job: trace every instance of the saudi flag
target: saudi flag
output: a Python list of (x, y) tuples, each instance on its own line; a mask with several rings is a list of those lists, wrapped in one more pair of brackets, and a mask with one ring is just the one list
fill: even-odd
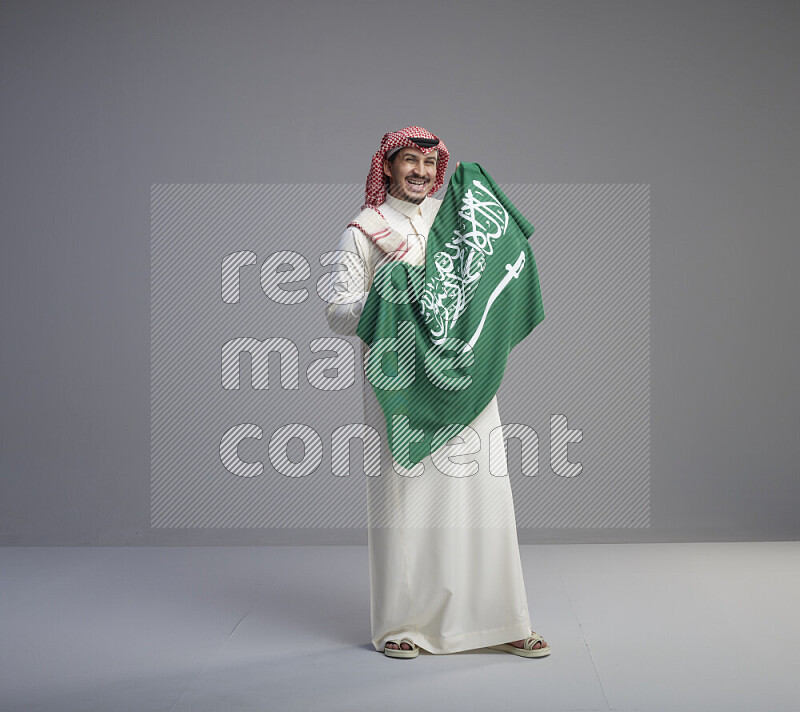
[(365, 371), (385, 415), (392, 458), (404, 468), (410, 469), (467, 427), (495, 396), (503, 377), (510, 351), (544, 319), (538, 274), (528, 238), (535, 231), (478, 163), (461, 163), (451, 178), (428, 237), (425, 265), (414, 266), (396, 259), (378, 267), (355, 333), (366, 343)]

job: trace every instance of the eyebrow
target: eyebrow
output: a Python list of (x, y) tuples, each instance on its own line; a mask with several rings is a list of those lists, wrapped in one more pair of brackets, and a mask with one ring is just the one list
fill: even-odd
[[(408, 152), (404, 152), (403, 155), (404, 158), (415, 158), (415, 154), (410, 153)], [(432, 156), (428, 155), (422, 157), (426, 160), (430, 159), (437, 160), (438, 160), (438, 156)]]

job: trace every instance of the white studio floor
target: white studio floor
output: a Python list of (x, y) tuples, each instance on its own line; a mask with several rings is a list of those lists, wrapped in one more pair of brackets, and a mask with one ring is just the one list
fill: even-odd
[(734, 712), (741, 710), (798, 711), (800, 700), (800, 542), (542, 545), (521, 547), (532, 624), (554, 650), (547, 658), (527, 659), (487, 649), (438, 656), (423, 652), (414, 660), (389, 659), (370, 644), (368, 563), (366, 546), (102, 548), (0, 548), (0, 707), (3, 711), (112, 712), (190, 712), (240, 710), (345, 712), (411, 710), (612, 710)]

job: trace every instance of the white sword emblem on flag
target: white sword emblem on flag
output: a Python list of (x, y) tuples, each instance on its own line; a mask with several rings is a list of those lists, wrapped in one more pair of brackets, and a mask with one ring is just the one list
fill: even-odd
[(514, 265), (506, 264), (507, 273), (494, 289), (487, 302), (480, 322), (475, 332), (469, 342), (461, 351), (463, 353), (473, 348), (479, 337), (487, 317), (489, 309), (496, 298), (509, 283), (513, 279), (518, 277), (525, 263), (525, 252), (521, 252)]

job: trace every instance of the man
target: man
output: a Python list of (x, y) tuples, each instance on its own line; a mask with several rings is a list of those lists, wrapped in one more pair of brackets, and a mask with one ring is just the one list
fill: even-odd
[[(462, 478), (446, 477), (434, 466), (434, 453), (423, 460), (423, 475), (411, 477), (389, 454), (386, 422), (372, 387), (363, 380), (364, 421), (380, 435), (381, 475), (367, 478), (372, 641), (375, 648), (390, 657), (415, 658), (421, 646), (435, 655), (489, 646), (526, 657), (543, 657), (551, 652), (545, 641), (531, 630), (521, 566), (509, 477), (497, 476), (498, 469), (507, 474), (504, 451), (492, 457), (490, 474), (489, 433), (500, 425), (496, 396), (471, 424), (483, 446), (471, 455), (478, 466), (476, 475)], [(347, 267), (345, 272), (332, 272), (328, 288), (326, 314), (330, 328), (337, 334), (354, 336), (377, 266), (399, 259), (413, 265), (424, 265), (427, 237), (442, 201), (431, 196), (442, 187), (450, 155), (443, 141), (424, 128), (413, 126), (384, 135), (367, 177), (365, 204), (338, 241), (339, 261)], [(362, 364), (367, 348), (362, 340)]]

